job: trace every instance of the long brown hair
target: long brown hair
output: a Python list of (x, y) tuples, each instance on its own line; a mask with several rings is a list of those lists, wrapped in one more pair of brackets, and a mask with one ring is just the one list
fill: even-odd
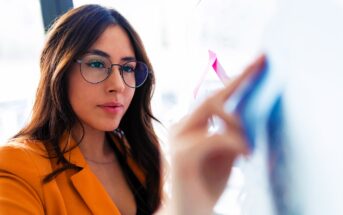
[(83, 55), (100, 36), (109, 25), (118, 25), (124, 29), (128, 35), (134, 49), (137, 60), (145, 62), (149, 69), (150, 73), (144, 85), (136, 89), (135, 94), (129, 108), (123, 117), (119, 127), (123, 130), (130, 146), (132, 155), (134, 159), (142, 170), (145, 175), (145, 186), (148, 193), (146, 201), (152, 212), (156, 210), (159, 206), (161, 201), (161, 156), (157, 137), (153, 129), (152, 120), (158, 121), (152, 114), (150, 103), (155, 83), (153, 70), (140, 37), (125, 18), (114, 9), (110, 9), (97, 5), (86, 5), (71, 10), (57, 19), (48, 32), (47, 40), (43, 49), (40, 62), (41, 77), (37, 91), (31, 119), (25, 127), (14, 136), (14, 138), (29, 138), (43, 142), (47, 150), (51, 150), (59, 163), (63, 164), (61, 168), (56, 170), (45, 178), (45, 182), (49, 181), (60, 173), (67, 169), (81, 170), (82, 168), (71, 163), (63, 156), (66, 152), (59, 144), (61, 137), (64, 132), (70, 132), (72, 127), (79, 122), (70, 104), (68, 97), (67, 78), (75, 59)]

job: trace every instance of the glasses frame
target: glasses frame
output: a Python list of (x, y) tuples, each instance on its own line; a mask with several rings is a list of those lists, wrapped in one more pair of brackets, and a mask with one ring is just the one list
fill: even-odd
[[(87, 80), (84, 76), (82, 72), (82, 69), (83, 57), (79, 59), (77, 59), (74, 61), (80, 65), (80, 71), (81, 75), (85, 81), (91, 84), (98, 84), (104, 81), (110, 77), (112, 75), (113, 71), (113, 66), (118, 66), (119, 68), (119, 72), (122, 79), (126, 86), (130, 88), (137, 88), (143, 85), (146, 81), (148, 77), (151, 73), (148, 68), (148, 67), (145, 63), (141, 61), (133, 60), (128, 61), (123, 64), (113, 64), (110, 59), (109, 59), (106, 57), (99, 55), (98, 56), (106, 58), (110, 63), (111, 64), (109, 68), (103, 68), (106, 69), (108, 74), (106, 78), (100, 81), (96, 82), (91, 82)], [(140, 63), (146, 67), (147, 73), (144, 79), (141, 84), (137, 85), (134, 87), (133, 87), (126, 83), (125, 79), (123, 75), (123, 69), (121, 68), (127, 64), (131, 63), (133, 62)], [(98, 54), (94, 54), (92, 55), (96, 55)]]

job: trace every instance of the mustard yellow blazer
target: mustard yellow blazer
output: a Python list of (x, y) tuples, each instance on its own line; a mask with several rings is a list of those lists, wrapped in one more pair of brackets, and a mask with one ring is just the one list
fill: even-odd
[[(78, 166), (83, 167), (82, 171), (68, 170), (63, 172), (50, 182), (43, 184), (42, 181), (44, 177), (50, 173), (56, 168), (54, 162), (47, 158), (47, 151), (41, 142), (35, 141), (18, 141), (16, 142), (10, 142), (0, 147), (0, 214), (12, 215), (21, 214), (32, 214), (36, 215), (51, 214), (61, 215), (68, 214), (95, 214), (104, 215), (108, 214), (115, 215), (120, 215), (120, 212), (107, 193), (101, 183), (93, 173), (84, 158), (78, 146), (65, 155), (70, 161)], [(132, 159), (127, 163), (141, 182), (144, 182), (144, 176)], [(61, 141), (66, 142), (67, 135), (64, 135)], [(75, 141), (71, 140), (74, 146)]]

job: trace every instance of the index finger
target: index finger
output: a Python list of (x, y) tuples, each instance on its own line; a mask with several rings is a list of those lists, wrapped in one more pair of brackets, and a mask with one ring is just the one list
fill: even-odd
[(243, 82), (251, 77), (256, 75), (260, 72), (261, 72), (265, 65), (265, 61), (266, 59), (265, 55), (260, 55), (257, 59), (246, 68), (242, 74), (232, 81), (221, 91), (220, 92), (225, 100), (232, 95), (235, 91)]

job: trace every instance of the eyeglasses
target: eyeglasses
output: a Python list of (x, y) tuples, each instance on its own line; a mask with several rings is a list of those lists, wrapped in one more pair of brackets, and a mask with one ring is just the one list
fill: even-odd
[(112, 64), (110, 60), (106, 57), (101, 56), (96, 54), (86, 54), (80, 59), (76, 60), (77, 63), (80, 64), (80, 71), (82, 76), (86, 81), (90, 83), (95, 84), (102, 82), (108, 78), (111, 74), (113, 70), (112, 69), (113, 66), (119, 66), (119, 71), (124, 83), (131, 88), (137, 88), (143, 85), (147, 78), (149, 73), (148, 68), (146, 64), (142, 62), (133, 60), (125, 63), (121, 65), (122, 64)]

